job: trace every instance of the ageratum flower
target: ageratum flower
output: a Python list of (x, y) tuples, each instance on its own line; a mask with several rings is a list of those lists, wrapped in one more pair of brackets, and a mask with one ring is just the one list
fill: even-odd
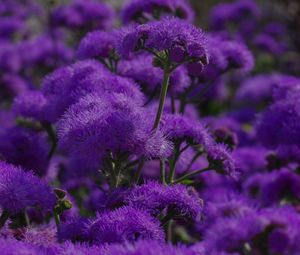
[(107, 71), (101, 64), (94, 60), (86, 60), (84, 61), (80, 61), (70, 66), (58, 69), (45, 78), (42, 85), (42, 91), (47, 100), (47, 103), (45, 109), (48, 119), (53, 122), (57, 121), (58, 119), (65, 111), (69, 106), (75, 103), (81, 98), (90, 93), (97, 93), (101, 94), (106, 93), (115, 93), (124, 94), (130, 97), (138, 103), (142, 104), (143, 100), (143, 95), (136, 84), (128, 79), (117, 76)]
[(269, 106), (263, 113), (258, 123), (257, 128), (257, 139), (266, 146), (273, 148), (275, 148), (279, 145), (294, 145), (299, 146), (300, 142), (300, 110), (299, 106), (300, 94), (299, 92), (297, 93), (293, 93), (282, 100), (280, 100)]
[(170, 140), (177, 141), (185, 141), (192, 144), (198, 144), (202, 145), (206, 149), (214, 143), (214, 142), (207, 129), (197, 120), (191, 119), (179, 114), (165, 114), (162, 121), (161, 128), (162, 130)]
[(57, 235), (58, 241), (63, 242), (69, 240), (73, 242), (86, 241), (88, 241), (88, 235), (87, 231), (88, 219), (80, 218), (71, 218), (65, 222), (61, 223), (58, 229)]
[(108, 58), (113, 52), (114, 47), (115, 43), (115, 39), (113, 33), (104, 31), (93, 31), (89, 33), (80, 41), (80, 43), (77, 51), (77, 55), (79, 59), (100, 58)]
[(191, 249), (184, 246), (176, 246), (155, 241), (156, 240), (142, 240), (138, 241), (133, 244), (128, 243), (122, 244), (115, 244), (109, 245), (105, 247), (103, 253), (106, 255), (156, 255), (160, 254), (169, 255), (195, 255), (199, 254), (198, 252), (194, 251)]
[(114, 17), (114, 12), (112, 8), (108, 5), (104, 3), (98, 1), (92, 0), (75, 0), (69, 4), (61, 5), (54, 9), (51, 19), (52, 19), (52, 24), (58, 27), (66, 27), (72, 29), (85, 29), (89, 30), (98, 29), (106, 29), (111, 27)]
[(40, 66), (51, 68), (55, 68), (60, 65), (68, 63), (72, 60), (73, 56), (73, 51), (69, 48), (61, 41), (58, 40), (54, 42), (52, 37), (48, 34), (43, 34), (35, 38), (19, 42), (17, 45), (18, 53), (21, 59), (23, 68), (27, 68), (42, 67)]
[(56, 199), (49, 186), (42, 180), (35, 176), (30, 172), (25, 172), (22, 168), (13, 166), (13, 165), (0, 161), (0, 205), (2, 209), (7, 211), (11, 214), (15, 214), (23, 210), (28, 207), (34, 207), (42, 211), (49, 211), (53, 209)]
[(160, 21), (153, 21), (143, 25), (126, 27), (118, 32), (117, 44), (116, 47), (118, 52), (122, 57), (127, 58), (131, 56), (132, 52), (138, 50), (143, 46), (147, 47), (157, 52), (164, 51), (168, 53), (170, 58), (173, 62), (192, 61), (199, 61), (205, 65), (207, 61), (206, 37), (202, 31), (191, 24), (175, 18), (166, 18)]
[(4, 74), (5, 73), (7, 72), (10, 73), (15, 73), (19, 71), (21, 67), (21, 60), (19, 55), (17, 51), (17, 47), (11, 43), (5, 42), (1, 42), (0, 45), (0, 68)]
[(39, 91), (29, 91), (26, 93), (24, 93), (14, 99), (13, 108), (13, 112), (18, 116), (20, 116), (26, 118), (31, 118), (35, 120), (42, 121), (46, 120), (47, 118), (44, 107), (47, 103), (47, 100), (43, 94)]
[(19, 75), (18, 74), (10, 73), (3, 73), (0, 78), (1, 90), (1, 94), (0, 98), (6, 100), (7, 100), (8, 97), (13, 96), (21, 95), (22, 93), (26, 93), (28, 89), (31, 84)]
[(188, 3), (184, 0), (149, 0), (146, 2), (142, 0), (129, 0), (124, 6), (122, 10), (122, 21), (126, 24), (133, 21), (141, 23), (144, 23), (145, 21), (153, 19), (153, 18), (158, 19), (162, 16), (169, 15), (178, 17), (178, 18), (192, 22), (194, 17), (194, 13)]
[(222, 46), (222, 51), (225, 57), (228, 62), (228, 64), (227, 68), (231, 68), (238, 69), (242, 72), (245, 73), (251, 71), (254, 66), (254, 57), (246, 46), (245, 44), (239, 42), (231, 41), (227, 41), (229, 42), (225, 42)]
[(293, 76), (282, 74), (274, 74), (262, 74), (251, 77), (244, 80), (241, 85), (236, 95), (236, 100), (239, 102), (246, 102), (253, 103), (257, 104), (263, 102), (271, 101), (273, 95), (276, 99), (276, 94), (278, 94), (278, 99), (281, 99), (285, 96), (283, 96), (289, 87), (290, 88), (295, 87), (297, 83), (300, 84), (299, 78)]
[(93, 166), (98, 166), (102, 159), (108, 156), (108, 152), (112, 152), (115, 155), (121, 154), (138, 155), (142, 155), (146, 157), (166, 157), (169, 152), (169, 144), (165, 139), (161, 131), (152, 132), (153, 119), (149, 117), (149, 113), (143, 108), (137, 105), (132, 99), (121, 94), (105, 94), (101, 95), (95, 94), (91, 94), (70, 107), (58, 123), (58, 129), (59, 143), (62, 148), (81, 158), (86, 158), (86, 164), (90, 164)]
[[(134, 79), (138, 84), (142, 85), (143, 90), (148, 94), (152, 95), (156, 92), (158, 92), (163, 80), (163, 72), (160, 68), (153, 66), (153, 58), (151, 55), (141, 54), (130, 60), (121, 60), (118, 65), (118, 73), (123, 76)], [(174, 70), (170, 76), (169, 93), (173, 95), (177, 95), (182, 92), (189, 86), (191, 82), (185, 67), (181, 66)]]
[(126, 206), (115, 210), (101, 214), (97, 215), (96, 219), (91, 222), (89, 228), (89, 238), (92, 243), (98, 245), (106, 243), (112, 243), (129, 241), (132, 242), (142, 239), (147, 239), (160, 241), (164, 241), (164, 232), (161, 228), (158, 221), (147, 213), (132, 207)]
[(228, 175), (234, 178), (238, 178), (238, 170), (236, 167), (236, 165), (232, 156), (226, 145), (222, 144), (216, 144), (214, 145), (209, 147), (208, 150), (208, 158), (210, 165), (210, 167), (218, 172)]
[(249, 177), (244, 183), (244, 189), (246, 193), (262, 202), (265, 206), (275, 205), (283, 201), (286, 203), (292, 203), (300, 199), (300, 178), (298, 174), (288, 169), (283, 168), (278, 171), (267, 173), (256, 174)]
[(53, 255), (56, 254), (50, 250), (52, 249), (48, 249), (40, 246), (28, 243), (14, 239), (15, 238), (4, 239), (0, 238), (1, 254), (4, 255), (10, 255), (14, 254), (23, 255), (29, 254), (32, 255), (39, 255), (44, 254)]
[(175, 217), (187, 218), (196, 220), (200, 218), (203, 206), (203, 202), (196, 191), (192, 189), (190, 189), (183, 185), (166, 186), (157, 182), (149, 182), (140, 186), (136, 186), (130, 191), (125, 195), (125, 202), (131, 206), (141, 209), (150, 213), (153, 215), (156, 215), (160, 213), (165, 209), (167, 209), (171, 212), (175, 213)]
[(34, 173), (40, 176), (45, 175), (47, 170), (48, 164), (48, 153), (50, 148), (45, 136), (35, 132), (20, 128), (14, 127), (12, 128), (4, 129), (0, 129), (0, 154), (6, 161), (15, 165), (19, 165), (26, 169), (32, 169)]
[(260, 11), (256, 3), (252, 0), (238, 0), (231, 3), (223, 3), (216, 5), (213, 9), (211, 13), (210, 22), (212, 29), (217, 30), (222, 30), (227, 27), (225, 26), (229, 23), (241, 24), (243, 20), (248, 19), (256, 20), (255, 19), (260, 16)]

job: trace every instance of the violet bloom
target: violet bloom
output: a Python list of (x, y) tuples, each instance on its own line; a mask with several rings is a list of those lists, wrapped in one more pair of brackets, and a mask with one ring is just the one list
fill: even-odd
[(233, 155), (232, 155), (235, 161), (237, 166), (243, 173), (248, 174), (246, 175), (252, 174), (255, 172), (263, 171), (267, 165), (267, 160), (268, 150), (263, 147), (255, 146), (247, 146), (249, 147), (245, 147), (237, 148), (237, 149), (233, 151)]
[(102, 2), (97, 1), (93, 0), (76, 0), (68, 4), (58, 6), (53, 12), (51, 17), (53, 25), (60, 27), (66, 27), (72, 29), (84, 29), (88, 30), (99, 29), (106, 29), (112, 26), (113, 21), (114, 17), (114, 12), (112, 8), (108, 5)]
[(131, 56), (133, 51), (139, 50), (142, 47), (146, 47), (151, 49), (158, 53), (163, 51), (167, 52), (171, 61), (177, 63), (185, 61), (200, 62), (204, 65), (207, 64), (206, 38), (203, 32), (189, 23), (173, 18), (166, 18), (160, 21), (153, 21), (143, 25), (127, 27), (119, 31), (116, 48), (119, 54), (123, 57), (127, 58)]
[(185, 141), (191, 144), (197, 144), (202, 145), (206, 150), (210, 146), (214, 144), (214, 142), (207, 129), (202, 124), (200, 121), (191, 119), (179, 114), (165, 114), (162, 121), (161, 128), (162, 130), (170, 140), (175, 141), (181, 142)]
[(236, 100), (239, 102), (243, 102), (259, 104), (268, 101), (272, 100), (272, 91), (275, 97), (274, 93), (278, 93), (280, 95), (279, 98), (282, 98), (282, 96), (285, 92), (281, 90), (287, 91), (288, 88), (294, 87), (297, 83), (300, 84), (299, 78), (288, 75), (282, 74), (273, 74), (262, 74), (250, 77), (244, 80), (241, 85), (236, 95)]
[[(121, 60), (118, 66), (118, 73), (123, 76), (134, 79), (137, 83), (141, 85), (144, 91), (151, 96), (158, 93), (160, 89), (162, 83), (163, 77), (163, 72), (160, 68), (153, 66), (153, 58), (151, 55), (141, 54), (130, 60)], [(185, 67), (181, 66), (174, 70), (170, 76), (169, 87), (169, 93), (172, 95), (178, 95), (184, 91), (190, 84), (191, 82)]]
[(101, 94), (106, 93), (113, 93), (124, 94), (132, 98), (137, 103), (142, 104), (144, 99), (142, 94), (136, 84), (130, 80), (115, 75), (106, 70), (103, 65), (94, 60), (87, 60), (83, 61), (80, 61), (70, 66), (58, 69), (45, 78), (42, 85), (42, 91), (47, 100), (47, 103), (44, 110), (47, 111), (47, 117), (51, 122), (55, 122), (58, 120), (68, 107), (75, 103), (81, 98), (91, 93), (97, 93)]
[(42, 35), (35, 38), (24, 41), (22, 41), (17, 44), (18, 52), (20, 56), (22, 63), (22, 67), (25, 68), (40, 67), (41, 65), (47, 68), (52, 68), (68, 63), (72, 60), (73, 56), (73, 51), (69, 48), (61, 41), (54, 41), (47, 33)]
[(199, 254), (198, 252), (194, 251), (191, 249), (184, 246), (176, 246), (169, 243), (168, 244), (155, 241), (156, 240), (141, 240), (139, 241), (138, 241), (133, 244), (128, 243), (122, 244), (112, 244), (105, 247), (103, 251), (105, 255), (156, 255), (160, 254), (169, 255), (195, 255)]
[(279, 145), (295, 145), (299, 146), (300, 142), (300, 112), (299, 107), (300, 93), (294, 93), (291, 95), (287, 96), (287, 98), (278, 101), (268, 107), (263, 113), (261, 117), (258, 122), (257, 129), (257, 137), (260, 142), (269, 147), (275, 148)]
[(19, 165), (26, 169), (33, 170), (37, 175), (42, 176), (46, 174), (48, 163), (48, 157), (49, 145), (47, 142), (46, 137), (41, 134), (28, 130), (14, 127), (16, 128), (0, 129), (0, 154), (6, 161), (15, 165)]
[(209, 146), (208, 153), (208, 158), (210, 167), (216, 171), (223, 174), (233, 177), (234, 179), (238, 178), (239, 174), (239, 169), (237, 169), (236, 164), (230, 152), (227, 147), (223, 144), (217, 144), (210, 147)]
[(3, 73), (15, 73), (19, 71), (21, 67), (21, 60), (19, 55), (17, 51), (17, 47), (13, 44), (8, 42), (1, 42), (0, 45), (0, 69), (1, 69)]
[(249, 19), (256, 20), (260, 15), (260, 11), (258, 7), (255, 2), (256, 1), (250, 0), (237, 0), (231, 3), (221, 3), (215, 6), (211, 12), (210, 22), (212, 29), (217, 30), (224, 30), (229, 23), (238, 24), (242, 24), (242, 21)]
[(86, 164), (90, 164), (95, 167), (99, 166), (99, 163), (108, 156), (109, 151), (116, 155), (138, 155), (150, 158), (155, 157), (166, 157), (169, 153), (169, 145), (161, 131), (156, 132), (152, 132), (153, 119), (149, 117), (149, 113), (143, 108), (137, 105), (132, 99), (121, 94), (104, 94), (101, 96), (97, 94), (91, 94), (70, 107), (62, 118), (58, 123), (58, 133), (60, 146), (80, 158), (84, 157), (86, 160)]
[(273, 37), (271, 35), (265, 34), (258, 34), (254, 39), (254, 45), (259, 49), (265, 52), (267, 52), (273, 55), (277, 55), (277, 56), (285, 52), (285, 48), (283, 43), (278, 41)]
[(150, 20), (154, 19), (158, 19), (162, 17), (167, 15), (174, 16), (187, 21), (192, 22), (194, 17), (194, 14), (190, 6), (186, 0), (149, 0), (146, 2), (142, 0), (128, 0), (125, 4), (122, 10), (122, 21), (126, 24), (130, 22), (135, 22), (144, 23)]
[(7, 17), (1, 16), (0, 21), (0, 38), (3, 39), (10, 39), (19, 32), (24, 32), (25, 28), (24, 20), (23, 22), (20, 18), (12, 16), (11, 17)]
[(50, 211), (53, 209), (55, 202), (55, 197), (50, 188), (46, 183), (34, 175), (30, 172), (26, 172), (21, 168), (16, 167), (10, 164), (0, 161), (0, 204), (2, 209), (6, 211), (10, 214), (15, 214), (29, 207), (34, 207), (42, 211)]
[(78, 58), (81, 59), (86, 59), (93, 58), (97, 59), (106, 58), (110, 57), (113, 53), (115, 43), (115, 39), (113, 34), (112, 32), (98, 31), (93, 31), (89, 33), (80, 41), (80, 42), (77, 53)]
[(122, 207), (113, 211), (107, 212), (99, 215), (90, 223), (89, 228), (89, 238), (92, 243), (100, 245), (101, 244), (108, 243), (123, 242), (128, 241), (133, 242), (137, 240), (143, 239), (147, 239), (160, 241), (164, 241), (164, 232), (161, 228), (159, 222), (154, 218), (148, 214), (142, 211), (132, 207)]
[(4, 73), (0, 78), (1, 95), (0, 98), (6, 100), (10, 97), (16, 96), (25, 93), (29, 89), (30, 85), (26, 80), (19, 75), (15, 73)]
[(44, 95), (39, 91), (27, 91), (29, 92), (23, 94), (19, 96), (14, 99), (13, 108), (13, 112), (18, 116), (24, 117), (25, 118), (29, 118), (40, 121), (44, 121), (47, 120), (46, 114), (44, 108), (47, 103), (47, 101)]
[(73, 242), (80, 242), (88, 241), (88, 232), (87, 228), (88, 224), (88, 219), (80, 218), (71, 218), (65, 222), (61, 223), (58, 229), (57, 235), (58, 241), (63, 242), (69, 240)]
[(0, 238), (1, 254), (4, 255), (13, 255), (11, 254), (26, 255), (28, 254), (33, 255), (40, 255), (42, 254), (52, 255), (56, 254), (50, 250), (52, 249), (49, 249), (36, 245), (17, 240), (12, 238), (8, 239), (4, 239)]
[(268, 206), (277, 204), (281, 202), (292, 203), (300, 199), (300, 178), (298, 174), (288, 169), (283, 169), (269, 173), (265, 173), (253, 175), (248, 178), (244, 183), (244, 190), (251, 196), (260, 200), (264, 205)]
[(140, 186), (136, 186), (130, 191), (125, 195), (125, 202), (131, 206), (141, 209), (150, 213), (153, 215), (157, 215), (167, 209), (169, 213), (173, 213), (175, 217), (186, 218), (194, 220), (199, 220), (200, 218), (203, 206), (203, 202), (200, 198), (198, 194), (195, 190), (188, 188), (183, 185), (166, 186), (157, 182), (148, 182)]
[(225, 57), (228, 62), (228, 67), (226, 68), (232, 68), (239, 69), (241, 72), (246, 73), (251, 71), (254, 66), (254, 58), (253, 56), (245, 44), (239, 42), (229, 41), (221, 45), (223, 46), (222, 51)]

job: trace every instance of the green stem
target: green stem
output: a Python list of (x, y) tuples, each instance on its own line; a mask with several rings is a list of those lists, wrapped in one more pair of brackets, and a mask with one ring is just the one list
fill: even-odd
[(170, 167), (169, 171), (169, 175), (168, 182), (171, 183), (173, 182), (175, 173), (176, 165), (178, 159), (180, 155), (180, 143), (175, 143), (174, 148), (174, 154), (173, 159), (170, 160), (169, 169)]
[(165, 186), (166, 182), (165, 175), (166, 174), (165, 167), (165, 160), (161, 159), (160, 162), (160, 169), (161, 181)]
[(138, 183), (140, 178), (141, 174), (145, 161), (146, 160), (142, 158), (139, 163), (137, 170), (135, 173), (134, 178), (133, 176), (134, 182), (134, 183)]
[(52, 125), (50, 124), (52, 123), (46, 122), (42, 122), (42, 125), (46, 131), (50, 140), (51, 140), (52, 144), (51, 148), (48, 154), (48, 158), (50, 159), (53, 155), (56, 149), (57, 145), (57, 138), (54, 130)]
[(201, 151), (198, 152), (194, 155), (192, 159), (186, 168), (184, 172), (185, 172), (189, 171), (194, 162), (196, 161), (203, 152)]
[(160, 96), (159, 105), (156, 116), (155, 121), (153, 127), (153, 129), (157, 129), (159, 126), (159, 125), (162, 115), (164, 107), (165, 101), (167, 94), (169, 83), (170, 73), (167, 66), (166, 68), (165, 66), (164, 71), (163, 82), (162, 84)]
[(60, 224), (60, 218), (59, 214), (55, 211), (55, 208), (53, 213), (55, 221), (57, 228), (58, 228)]
[(9, 212), (4, 210), (1, 215), (0, 218), (0, 229), (4, 226), (6, 222), (9, 217)]
[(196, 170), (190, 173), (188, 173), (184, 175), (176, 180), (172, 182), (172, 184), (176, 184), (181, 182), (190, 177), (192, 177), (198, 174), (209, 171), (214, 170), (208, 167), (207, 168)]

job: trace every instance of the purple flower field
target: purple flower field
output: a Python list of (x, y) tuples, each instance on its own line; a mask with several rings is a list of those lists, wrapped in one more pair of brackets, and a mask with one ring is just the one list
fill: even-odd
[(0, 255), (300, 255), (300, 47), (299, 43), (300, 19), (297, 26), (297, 9), (300, 14), (300, 2), (291, 0), (281, 2), (246, 0), (220, 1), (201, 11), (201, 4), (212, 0), (195, 1), (181, 0), (139, 0), (113, 1), (89, 0), (0, 0)]

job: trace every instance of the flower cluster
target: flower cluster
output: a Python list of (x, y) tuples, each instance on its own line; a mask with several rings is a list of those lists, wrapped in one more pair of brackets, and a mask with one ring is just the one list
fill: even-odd
[(285, 10), (283, 1), (280, 6), (274, 1), (267, 6), (258, 5), (267, 1), (237, 0), (206, 7), (206, 1), (200, 4), (195, 0), (133, 0), (119, 1), (85, 0), (51, 1), (25, 0), (2, 0), (0, 6), (0, 254), (41, 255), (205, 255), (300, 255), (300, 103), (299, 50), (296, 33), (297, 25), (287, 14), (296, 13), (297, 3), (289, 4)]

